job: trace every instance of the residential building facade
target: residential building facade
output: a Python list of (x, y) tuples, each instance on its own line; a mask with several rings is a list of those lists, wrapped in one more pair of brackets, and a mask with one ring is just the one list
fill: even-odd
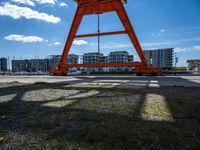
[[(60, 61), (61, 57), (61, 55), (50, 55), (46, 58), (48, 59), (33, 59), (27, 60), (29, 59), (21, 60), (12, 60), (12, 71), (15, 72), (33, 72), (44, 73), (48, 72), (49, 69), (52, 69), (57, 67)], [(66, 62), (70, 64), (78, 64), (78, 59), (79, 59), (78, 55), (72, 54), (70, 54)]]
[(68, 55), (67, 64), (78, 64), (79, 62), (79, 56), (75, 54), (70, 54)]
[(48, 68), (48, 60), (46, 59), (33, 59), (29, 60), (25, 59), (26, 60), (12, 60), (12, 72), (39, 72), (37, 73), (42, 72), (47, 72)]
[(53, 69), (57, 67), (60, 61), (61, 57), (61, 55), (49, 55), (47, 59), (48, 59), (48, 70), (51, 69)]
[[(94, 64), (98, 63), (98, 56), (99, 58), (98, 53), (86, 53), (84, 54), (83, 54), (82, 58), (83, 64)], [(102, 52), (101, 54), (100, 52), (100, 58), (104, 57), (103, 56)]]
[(7, 59), (5, 58), (0, 58), (0, 71), (4, 72), (8, 70), (7, 61)]
[[(107, 56), (104, 56), (101, 52), (100, 57), (100, 62), (103, 63), (116, 63), (133, 62), (134, 60), (134, 56), (129, 54), (127, 51), (115, 51), (113, 52), (109, 52), (111, 53)], [(85, 72), (128, 72), (133, 70), (132, 68), (124, 67), (106, 67), (102, 68), (82, 68), (82, 71)], [(98, 63), (98, 53), (85, 53), (84, 55), (83, 53), (82, 60), (83, 64), (93, 64)]]
[[(134, 56), (132, 55), (128, 55), (130, 54), (126, 51), (113, 51), (115, 52), (110, 52), (109, 57), (109, 62), (112, 63), (118, 63), (133, 62), (134, 60)], [(133, 68), (125, 67), (110, 67), (109, 70), (111, 72), (129, 72), (133, 70)]]
[(28, 72), (29, 64), (28, 66), (29, 62), (29, 61), (25, 59), (26, 60), (12, 60), (12, 72)]
[(187, 60), (187, 70), (189, 71), (200, 72), (200, 59), (197, 59), (193, 60)]
[(172, 48), (169, 48), (165, 49), (160, 49), (148, 50), (144, 50), (143, 52), (148, 63), (148, 64), (153, 66), (162, 68), (163, 69), (167, 69), (171, 70), (173, 67), (174, 51), (174, 49)]
[(28, 61), (28, 72), (47, 72), (48, 70), (48, 59), (32, 59)]
[[(61, 55), (49, 55), (47, 59), (48, 59), (48, 69), (52, 69), (57, 67), (59, 64), (61, 57)], [(79, 62), (79, 56), (75, 54), (69, 54), (67, 59), (66, 62), (68, 64), (78, 64)]]
[[(84, 53), (82, 57), (82, 63), (85, 64), (94, 64), (98, 63), (99, 55), (100, 55), (100, 61), (102, 61), (101, 58), (105, 59), (104, 58), (104, 56), (101, 52), (100, 54), (98, 53), (95, 52), (91, 53)], [(93, 72), (91, 73), (98, 72), (103, 72), (103, 68), (82, 68), (81, 71), (84, 72)], [(104, 59), (103, 61), (105, 61)]]

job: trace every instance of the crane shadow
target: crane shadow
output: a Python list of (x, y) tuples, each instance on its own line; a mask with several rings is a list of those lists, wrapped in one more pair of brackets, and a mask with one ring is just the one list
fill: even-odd
[[(200, 144), (200, 87), (189, 88), (185, 87), (158, 87), (154, 88), (147, 86), (154, 78), (150, 79), (139, 88), (134, 87), (135, 83), (141, 83), (141, 78), (137, 78), (135, 82), (133, 80), (128, 81), (129, 85), (133, 85), (133, 88), (122, 87), (123, 83), (120, 81), (124, 78), (119, 79), (118, 85), (113, 87), (97, 86), (99, 87), (92, 86), (80, 87), (75, 85), (83, 82), (84, 78), (78, 82), (68, 84), (63, 82), (54, 84), (41, 83), (29, 84), (20, 84), (18, 83), (7, 86), (2, 85), (0, 88), (0, 114), (2, 118), (0, 120), (0, 134), (5, 136), (5, 140), (0, 146), (3, 149), (25, 149), (29, 148), (34, 149), (92, 149), (198, 149)], [(98, 83), (99, 80), (107, 80), (104, 78), (99, 79), (90, 79), (90, 83)], [(106, 83), (112, 83), (113, 78), (108, 78)], [(184, 79), (174, 78), (173, 80), (180, 81)], [(192, 84), (188, 79), (183, 81)]]

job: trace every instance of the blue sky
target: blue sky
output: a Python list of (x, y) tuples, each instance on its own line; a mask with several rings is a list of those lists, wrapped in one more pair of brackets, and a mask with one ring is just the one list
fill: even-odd
[[(1, 0), (0, 5), (0, 57), (8, 57), (17, 59), (21, 58), (33, 58), (37, 57), (44, 58), (48, 55), (55, 54), (61, 54), (67, 37), (76, 8), (76, 3), (72, 0)], [(128, 4), (124, 5), (126, 9), (143, 49), (162, 48), (174, 48), (179, 58), (179, 66), (184, 66), (187, 59), (200, 59), (200, 0), (167, 0), (163, 1), (159, 0), (128, 0)], [(121, 50), (126, 50), (135, 55), (136, 61), (138, 57), (127, 35), (118, 35), (116, 36), (101, 37), (101, 52), (107, 55), (110, 51)], [(77, 39), (72, 46), (70, 53), (75, 53), (80, 55), (86, 52), (93, 52), (97, 51), (97, 38), (87, 38), (83, 39)], [(101, 32), (108, 31), (122, 30), (123, 28), (115, 12), (101, 15)], [(86, 16), (83, 21), (78, 32), (80, 34), (97, 32), (97, 16)]]

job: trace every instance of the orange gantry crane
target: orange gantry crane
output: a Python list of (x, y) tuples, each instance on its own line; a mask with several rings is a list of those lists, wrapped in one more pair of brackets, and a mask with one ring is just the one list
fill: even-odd
[[(135, 68), (136, 74), (141, 75), (155, 75), (157, 74), (162, 75), (162, 70), (159, 68), (151, 66), (149, 66), (142, 51), (142, 49), (128, 16), (124, 7), (124, 4), (127, 3), (127, 0), (75, 0), (75, 1), (78, 5), (74, 19), (66, 42), (60, 62), (57, 68), (53, 69), (48, 72), (53, 75), (63, 75), (67, 74), (70, 68), (92, 67), (96, 68), (105, 67), (131, 67)], [(103, 36), (115, 35), (118, 34), (128, 34), (129, 37), (138, 54), (141, 61), (142, 62), (134, 62), (114, 63), (101, 63), (100, 58), (100, 37)], [(68, 54), (75, 38), (84, 38), (86, 37), (98, 37), (98, 63), (92, 64), (66, 64), (66, 59), (68, 58)], [(107, 13), (109, 12), (116, 12), (121, 21), (123, 25), (125, 30), (121, 31), (109, 32), (103, 32), (105, 33), (100, 32), (100, 25), (99, 21), (100, 21), (99, 15), (103, 13)], [(77, 32), (84, 16), (89, 15), (95, 15), (93, 14), (98, 15), (98, 33), (91, 34), (77, 35)]]

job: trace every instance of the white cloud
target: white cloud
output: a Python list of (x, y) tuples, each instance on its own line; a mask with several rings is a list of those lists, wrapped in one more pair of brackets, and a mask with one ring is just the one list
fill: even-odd
[(10, 41), (14, 41), (26, 43), (39, 42), (41, 42), (48, 41), (40, 37), (36, 36), (29, 36), (14, 34), (10, 34), (12, 35), (9, 35), (3, 38)]
[(195, 38), (182, 39), (178, 40), (178, 42), (191, 42), (200, 41), (200, 37), (193, 37)]
[(165, 29), (161, 29), (160, 32), (160, 33), (165, 32)]
[(161, 29), (160, 31), (156, 33), (157, 32), (153, 33), (152, 32), (152, 36), (158, 36), (162, 35), (162, 32), (163, 34), (166, 30), (165, 29)]
[(25, 4), (31, 6), (35, 6), (35, 3), (40, 4), (50, 4), (55, 5), (57, 1), (58, 0), (10, 0), (17, 3)]
[(84, 40), (74, 40), (73, 44), (76, 45), (84, 45), (88, 44), (88, 42)]
[(64, 3), (65, 2), (61, 2), (60, 5), (62, 7), (67, 7), (68, 8), (69, 7), (68, 4)]
[[(129, 48), (134, 46), (130, 43), (124, 43), (112, 42), (108, 42), (103, 44), (102, 44), (101, 48), (106, 49), (114, 49), (125, 48)], [(98, 46), (98, 43), (90, 43), (90, 46)]]
[(62, 44), (59, 42), (55, 42), (51, 44), (47, 44), (50, 46), (57, 46)]
[(31, 6), (35, 6), (34, 2), (30, 0), (12, 0), (12, 2), (20, 3), (23, 4)]
[(14, 19), (18, 19), (23, 17), (27, 19), (35, 19), (40, 20), (51, 23), (58, 23), (62, 20), (58, 17), (56, 17), (52, 15), (49, 15), (45, 13), (41, 13), (37, 11), (30, 9), (32, 8), (24, 7), (20, 7), (16, 5), (8, 4), (10, 3), (5, 3), (5, 5), (4, 6), (0, 6), (0, 16), (9, 16), (13, 18)]
[(187, 42), (196, 42), (200, 41), (200, 37), (196, 37), (192, 38), (184, 39), (172, 40), (161, 42), (157, 42), (147, 43), (143, 43), (141, 44), (143, 47), (156, 46), (168, 45), (173, 46), (173, 45)]
[(198, 46), (194, 46), (193, 49), (197, 51), (200, 51), (200, 45), (196, 45)]
[(128, 43), (120, 43), (122, 44), (117, 43), (113, 44), (115, 43), (111, 43), (109, 44), (101, 47), (107, 49), (120, 48), (126, 48), (133, 47), (133, 45)]
[[(175, 45), (187, 42), (193, 42), (200, 41), (200, 37), (193, 37), (195, 38), (186, 39), (170, 40), (169, 41), (157, 42), (141, 43), (141, 45), (143, 48), (144, 49), (154, 49), (166, 46), (167, 47), (174, 47)], [(107, 43), (101, 46), (101, 48), (108, 49), (114, 49), (121, 48), (119, 49), (125, 48), (129, 48), (134, 46), (130, 43), (120, 43), (114, 42), (110, 42), (108, 43)], [(188, 49), (189, 48), (176, 48), (176, 51), (180, 52), (185, 51), (187, 51)], [(196, 46), (193, 47), (189, 49), (190, 51), (192, 49), (193, 51), (196, 50), (200, 49), (200, 47)], [(90, 43), (90, 46), (96, 46), (99, 44), (95, 43)]]
[(177, 42), (169, 41), (165, 41), (167, 42), (160, 42), (146, 43), (142, 43), (141, 45), (145, 47), (154, 46), (167, 45), (169, 45)]
[(180, 52), (184, 52), (190, 49), (188, 48), (182, 48), (178, 47), (173, 50), (178, 53)]
[(61, 45), (61, 43), (59, 42), (54, 42), (53, 45)]
[(184, 52), (195, 51), (200, 51), (200, 45), (196, 45), (192, 47), (182, 48), (178, 47), (173, 50), (178, 53), (180, 52)]
[(34, 0), (40, 4), (55, 4), (56, 2), (56, 0)]
[[(200, 41), (200, 37), (193, 37), (195, 38), (181, 39), (173, 40), (157, 42), (153, 42), (141, 43), (142, 48), (147, 50), (150, 49), (155, 49), (163, 47), (175, 47), (175, 45), (179, 44), (179, 45), (186, 42), (195, 42)], [(101, 48), (106, 49), (118, 49), (129, 48), (133, 47), (132, 43), (120, 42), (122, 43), (116, 42), (106, 42), (108, 43), (104, 43), (101, 47)], [(200, 49), (200, 47), (198, 46), (194, 46), (194, 47), (187, 49), (189, 48), (176, 48), (176, 51), (181, 52), (189, 50), (194, 50), (192, 51)], [(90, 43), (90, 46), (98, 46), (98, 44), (96, 43)]]
[[(101, 46), (101, 48), (108, 49), (115, 49), (122, 48), (120, 49), (124, 48), (127, 48), (134, 47), (132, 43), (120, 43), (114, 42), (111, 42), (107, 43)], [(147, 43), (141, 43), (141, 46), (145, 47), (146, 49), (153, 46), (157, 46), (168, 45), (175, 43), (176, 42), (169, 42), (165, 41), (167, 42), (163, 42)], [(96, 43), (90, 43), (90, 46), (98, 46), (98, 44)]]

